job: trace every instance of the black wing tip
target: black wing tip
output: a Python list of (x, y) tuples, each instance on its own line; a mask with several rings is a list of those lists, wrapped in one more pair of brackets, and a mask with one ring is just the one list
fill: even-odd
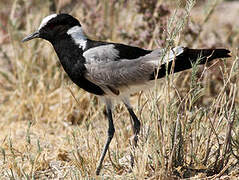
[[(175, 61), (174, 70), (173, 68), (174, 73), (186, 70), (186, 69), (190, 69), (192, 66), (192, 62), (195, 62), (199, 58), (201, 57), (199, 65), (200, 64), (206, 64), (204, 63), (214, 60), (212, 59), (224, 58), (228, 58), (232, 56), (230, 50), (221, 48), (217, 49), (191, 49), (187, 47), (183, 47), (183, 53), (182, 53), (176, 57)], [(158, 69), (153, 72), (150, 77), (150, 80), (154, 80), (156, 78), (158, 79), (164, 77), (166, 74), (166, 64), (162, 64), (159, 70)], [(168, 73), (170, 73), (171, 67), (173, 63), (172, 64), (172, 60), (168, 65)]]
[(194, 49), (186, 48), (185, 51), (188, 52), (188, 55), (194, 57), (195, 55), (199, 56), (198, 55), (205, 57), (208, 57), (210, 61), (211, 60), (219, 58), (227, 58), (231, 57), (231, 51), (227, 49), (222, 48), (212, 49), (214, 48), (208, 49)]
[(213, 54), (214, 58), (230, 58), (231, 56), (231, 51), (227, 49), (215, 49), (214, 51), (213, 49)]
[(232, 57), (231, 51), (227, 49), (225, 49), (225, 53), (226, 55), (224, 56), (228, 57)]

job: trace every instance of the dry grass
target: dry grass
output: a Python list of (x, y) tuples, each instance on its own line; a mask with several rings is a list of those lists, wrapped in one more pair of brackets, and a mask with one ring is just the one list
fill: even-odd
[[(88, 35), (93, 38), (103, 40), (122, 42), (147, 48), (169, 47), (181, 44), (192, 47), (225, 47), (231, 50), (233, 57), (229, 60), (217, 60), (205, 67), (195, 67), (190, 71), (168, 76), (155, 84), (154, 88), (149, 91), (132, 96), (132, 101), (135, 109), (142, 122), (142, 128), (137, 149), (132, 151), (130, 140), (132, 134), (129, 117), (126, 109), (121, 105), (115, 106), (114, 117), (116, 132), (105, 160), (101, 176), (108, 179), (171, 179), (183, 178), (202, 179), (207, 177), (211, 179), (222, 178), (237, 178), (239, 173), (239, 126), (238, 61), (238, 46), (239, 40), (237, 19), (238, 15), (232, 16), (230, 20), (218, 19), (218, 14), (222, 13), (223, 6), (230, 6), (230, 10), (225, 16), (235, 11), (232, 7), (238, 7), (238, 2), (230, 2), (220, 5), (219, 1), (202, 1), (193, 8), (194, 0), (180, 3), (173, 1), (105, 1), (84, 1), (78, 2), (73, 0), (51, 1), (32, 1), (2, 0), (0, 4), (4, 9), (0, 10), (0, 40), (1, 44), (0, 51), (0, 143), (0, 179), (71, 179), (96, 178), (95, 173), (96, 165), (105, 140), (107, 123), (104, 113), (104, 107), (96, 97), (81, 90), (71, 83), (61, 67), (51, 45), (41, 40), (33, 41), (23, 45), (20, 41), (23, 37), (37, 28), (42, 18), (54, 11), (61, 12), (67, 12), (79, 18)], [(135, 157), (135, 167), (130, 169), (129, 155), (133, 152)]]

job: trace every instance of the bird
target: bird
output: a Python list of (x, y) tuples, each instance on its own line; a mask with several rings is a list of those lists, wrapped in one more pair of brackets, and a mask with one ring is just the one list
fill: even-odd
[(106, 105), (106, 114), (108, 121), (108, 135), (96, 169), (96, 175), (99, 175), (103, 165), (104, 158), (114, 135), (115, 131), (112, 114), (113, 104), (115, 100), (119, 100), (123, 102), (126, 107), (133, 122), (133, 131), (136, 143), (138, 135), (140, 131), (140, 122), (133, 110), (129, 100), (131, 94), (150, 87), (156, 80), (162, 78), (168, 74), (183, 71), (192, 68), (192, 63), (204, 64), (218, 58), (226, 58), (230, 57), (230, 51), (226, 49), (191, 49), (187, 47), (179, 46), (172, 48), (159, 48), (152, 50), (148, 50), (133, 46), (118, 43), (98, 41), (90, 39), (85, 33), (79, 21), (74, 17), (68, 14), (62, 13), (58, 14), (52, 14), (45, 17), (41, 22), (37, 30), (33, 33), (25, 37), (21, 42), (25, 42), (36, 38), (40, 38), (46, 40), (51, 43), (55, 51), (64, 70), (75, 84), (86, 91), (100, 97)]

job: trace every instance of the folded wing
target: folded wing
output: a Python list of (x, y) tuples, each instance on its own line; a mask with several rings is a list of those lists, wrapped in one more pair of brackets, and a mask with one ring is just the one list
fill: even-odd
[[(217, 58), (229, 57), (229, 51), (224, 49), (199, 49), (197, 50), (180, 47), (180, 46), (168, 51), (161, 49), (157, 49), (153, 51), (149, 51), (138, 48), (133, 50), (136, 51), (143, 51), (140, 53), (131, 55), (128, 51), (128, 56), (124, 53), (117, 48), (113, 44), (92, 48), (86, 51), (84, 55), (86, 62), (85, 66), (87, 70), (85, 74), (85, 78), (99, 86), (107, 92), (111, 92), (116, 95), (118, 95), (124, 91), (130, 90), (131, 87), (140, 86), (147, 83), (149, 81), (158, 78), (164, 77), (166, 74), (166, 70), (167, 68), (169, 73), (174, 62), (174, 70), (171, 71), (175, 73), (187, 69), (192, 68), (192, 63), (196, 62), (197, 58), (201, 58), (200, 64), (203, 64), (207, 61)], [(133, 47), (130, 46), (129, 50), (132, 50)], [(124, 52), (127, 49), (123, 49)], [(165, 67), (168, 65), (168, 68)], [(124, 56), (120, 55), (124, 54)]]

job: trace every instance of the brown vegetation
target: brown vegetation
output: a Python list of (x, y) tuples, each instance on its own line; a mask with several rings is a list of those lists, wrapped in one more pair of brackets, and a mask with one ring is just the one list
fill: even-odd
[(206, 178), (215, 179), (219, 177), (226, 178), (238, 178), (239, 170), (239, 137), (238, 50), (239, 37), (238, 30), (238, 2), (223, 2), (215, 0), (202, 1), (195, 4), (194, 0), (182, 1), (171, 1), (137, 0), (133, 1), (125, 0), (79, 1), (75, 0), (47, 1), (34, 0), (25, 1), (1, 0), (0, 19), (0, 115), (0, 179), (47, 179), (51, 178), (76, 179), (95, 177), (95, 170), (106, 136), (107, 121), (103, 112), (104, 107), (95, 96), (89, 94), (78, 88), (70, 82), (57, 60), (54, 50), (49, 44), (43, 41), (35, 41), (25, 44), (20, 43), (22, 38), (37, 28), (42, 18), (53, 12), (67, 12), (78, 18), (89, 36), (95, 39), (125, 43), (149, 49), (159, 47), (170, 47), (178, 45), (201, 48), (220, 47), (229, 48), (232, 52), (232, 57), (228, 60), (217, 60), (205, 66), (195, 67), (189, 71), (168, 76), (156, 83), (154, 88), (149, 91), (139, 93), (132, 96), (132, 101), (135, 109), (142, 122), (142, 129), (139, 139), (139, 145), (134, 152), (135, 166), (131, 170), (129, 156), (133, 152), (130, 140), (132, 133), (130, 127), (130, 120), (126, 109), (120, 104), (115, 107), (114, 117), (116, 132), (105, 160), (101, 176), (110, 179), (149, 179)]

